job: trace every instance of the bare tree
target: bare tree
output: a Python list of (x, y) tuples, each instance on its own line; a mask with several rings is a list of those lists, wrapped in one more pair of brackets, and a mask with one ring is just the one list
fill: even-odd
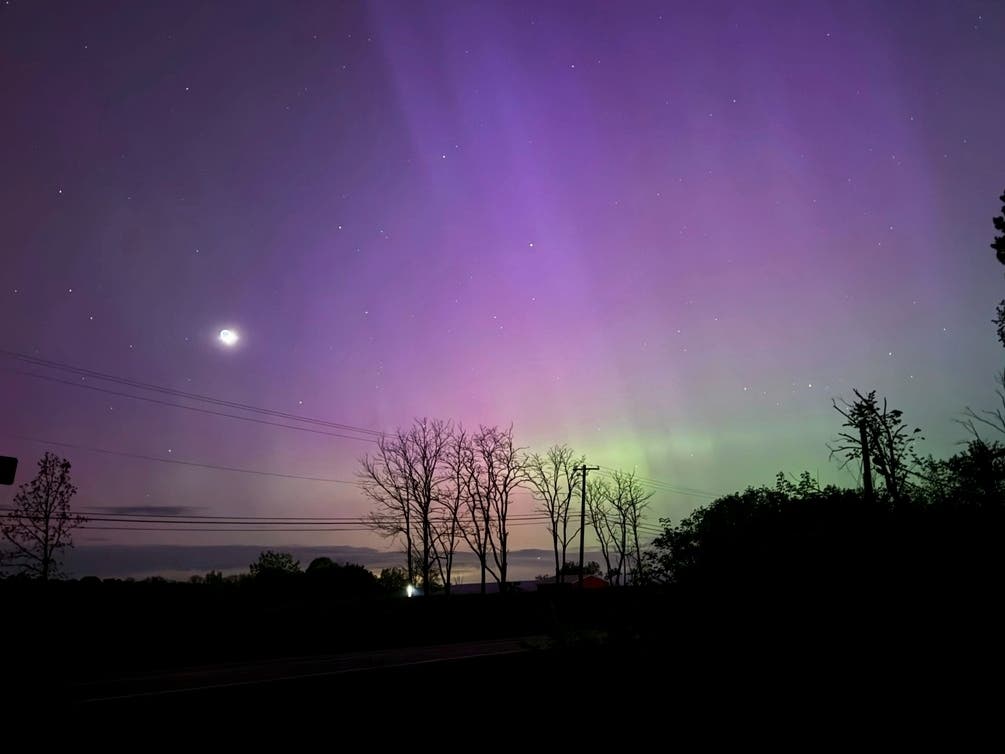
[(580, 475), (573, 470), (577, 463), (585, 463), (585, 459), (575, 459), (573, 450), (565, 445), (552, 445), (544, 455), (532, 453), (524, 460), (528, 481), (541, 508), (549, 518), (547, 527), (553, 543), (556, 584), (564, 581), (564, 567), (568, 546), (578, 534), (578, 527), (570, 533), (569, 528), (571, 501), (580, 488)]
[(631, 575), (634, 584), (640, 584), (645, 583), (647, 579), (644, 569), (644, 561), (639, 534), (640, 525), (644, 524), (646, 512), (654, 492), (643, 488), (634, 471), (624, 476), (623, 491), (623, 505), (625, 512), (625, 520), (629, 535), (628, 539), (629, 545), (633, 550)]
[(979, 441), (984, 441), (980, 433), (982, 426), (991, 429), (996, 433), (1005, 435), (1005, 371), (997, 375), (997, 383), (996, 394), (1001, 407), (977, 412), (968, 406), (964, 412), (964, 417), (960, 421), (962, 426)]
[(456, 464), (455, 474), (459, 484), (463, 484), (464, 489), (462, 507), (464, 518), (460, 533), (479, 562), (480, 580), (480, 592), (485, 595), (487, 576), (490, 575), (498, 581), (498, 576), (489, 563), (492, 506), (489, 499), (490, 491), (484, 464), (475, 449), (472, 438), (466, 437), (449, 456), (451, 463)]
[(644, 489), (634, 472), (613, 471), (609, 480), (601, 479), (592, 482), (588, 502), (590, 521), (598, 540), (608, 571), (608, 576), (614, 584), (640, 583), (644, 577), (639, 527), (644, 522), (645, 512), (653, 493)]
[(459, 424), (449, 438), (444, 454), (444, 471), (439, 496), (439, 514), (434, 522), (434, 538), (436, 546), (436, 561), (446, 594), (451, 592), (453, 564), (457, 546), (464, 537), (465, 514), (467, 510), (468, 478), (471, 468), (469, 460), (471, 451), (468, 434)]
[(604, 576), (608, 579), (613, 579), (615, 572), (611, 561), (613, 536), (609, 523), (611, 512), (610, 500), (612, 496), (611, 486), (606, 479), (599, 477), (588, 480), (587, 487), (587, 513), (590, 525), (593, 529), (605, 566)]
[(831, 454), (843, 456), (844, 460), (842, 467), (855, 460), (861, 460), (863, 468), (863, 482), (867, 491), (871, 489), (870, 467), (875, 467), (876, 471), (883, 479), (886, 491), (894, 503), (900, 503), (906, 499), (912, 467), (917, 461), (913, 446), (921, 431), (919, 427), (911, 431), (902, 422), (902, 411), (889, 408), (885, 397), (880, 405), (874, 390), (865, 395), (855, 390), (855, 400), (850, 403), (846, 401), (833, 401), (833, 406), (845, 419), (843, 426), (853, 431), (839, 433), (836, 443), (829, 446)]
[(70, 480), (71, 462), (47, 451), (38, 462), (39, 471), (34, 479), (20, 486), (13, 500), (14, 509), (0, 521), (0, 534), (14, 548), (3, 555), (1, 563), (6, 567), (12, 567), (44, 581), (61, 574), (61, 559), (63, 550), (72, 546), (71, 530), (85, 523), (86, 519), (70, 512), (70, 501), (77, 490)]
[(513, 442), (512, 426), (505, 429), (494, 427), (480, 427), (479, 432), (472, 437), (472, 454), (476, 473), (472, 475), (473, 501), (478, 510), (475, 517), (488, 546), (495, 568), (489, 569), (498, 580), (501, 590), (505, 589), (508, 571), (509, 537), (509, 510), (513, 492), (526, 481), (521, 451)]
[(428, 595), (432, 582), (429, 575), (436, 560), (436, 543), (434, 535), (435, 519), (437, 515), (436, 507), (439, 500), (438, 487), (442, 480), (442, 464), (451, 433), (451, 424), (438, 420), (421, 419), (416, 421), (408, 434), (408, 446), (411, 451), (410, 462), (412, 486), (412, 495), (420, 526), (420, 559), (424, 590)]
[(400, 430), (393, 436), (382, 435), (378, 440), (378, 450), (374, 456), (365, 455), (360, 459), (361, 469), (358, 475), (363, 493), (378, 505), (378, 510), (369, 514), (369, 527), (389, 539), (404, 536), (408, 583), (415, 583), (411, 493), (407, 455)]
[(399, 429), (393, 437), (382, 437), (378, 442), (378, 451), (375, 457), (364, 456), (361, 460), (361, 485), (364, 493), (380, 506), (381, 510), (370, 516), (370, 527), (387, 536), (404, 535), (409, 564), (409, 578), (420, 575), (425, 592), (429, 593), (433, 569), (437, 567), (437, 544), (435, 528), (438, 516), (439, 488), (443, 480), (443, 466), (452, 428), (448, 422), (423, 418), (415, 420), (408, 430)]

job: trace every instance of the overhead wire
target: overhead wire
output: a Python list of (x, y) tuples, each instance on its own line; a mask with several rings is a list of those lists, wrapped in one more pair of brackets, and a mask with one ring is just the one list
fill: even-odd
[(10, 433), (0, 433), (6, 437), (46, 445), (67, 448), (121, 457), (230, 472), (325, 483), (334, 483), (358, 486), (360, 482), (340, 479), (293, 474), (236, 467), (148, 455), (108, 449), (91, 446), (48, 440), (22, 435)]
[(379, 437), (384, 435), (382, 431), (278, 410), (265, 408), (246, 403), (228, 400), (202, 394), (190, 392), (111, 374), (0, 348), (0, 355), (37, 366), (70, 373), (145, 390), (260, 414), (273, 416), (303, 423), (307, 423)]
[(156, 398), (128, 393), (85, 383), (61, 379), (53, 376), (11, 368), (9, 372), (62, 384), (126, 398), (185, 410), (198, 413), (223, 417), (248, 422), (334, 437), (366, 442), (377, 442), (376, 438), (363, 438), (304, 426), (300, 426), (250, 417), (161, 400)]

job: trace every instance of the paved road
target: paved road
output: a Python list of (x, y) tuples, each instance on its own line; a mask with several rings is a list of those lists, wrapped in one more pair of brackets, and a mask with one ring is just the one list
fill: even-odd
[[(198, 667), (166, 672), (130, 675), (108, 679), (70, 684), (66, 690), (71, 702), (76, 705), (114, 705), (126, 702), (146, 700), (150, 702), (188, 695), (232, 696), (236, 693), (267, 685), (287, 684), (299, 688), (305, 683), (327, 679), (332, 682), (339, 676), (350, 675), (388, 676), (388, 671), (415, 669), (434, 674), (444, 672), (431, 666), (443, 663), (454, 663), (523, 654), (544, 643), (543, 637), (523, 637), (430, 646), (403, 648), (333, 655), (276, 659)], [(361, 688), (365, 682), (360, 678), (352, 680), (353, 687)], [(269, 695), (278, 693), (269, 689)]]

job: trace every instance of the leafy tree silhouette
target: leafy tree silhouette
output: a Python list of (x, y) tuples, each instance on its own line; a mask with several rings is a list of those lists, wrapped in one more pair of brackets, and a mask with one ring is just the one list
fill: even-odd
[(378, 578), (378, 582), (381, 588), (390, 594), (403, 594), (409, 582), (407, 571), (399, 567), (382, 568)]
[(936, 505), (951, 506), (963, 506), (986, 509), (993, 508), (1001, 509), (1005, 500), (1005, 447), (997, 442), (987, 442), (979, 438), (969, 442), (965, 450), (945, 460), (928, 458), (923, 463), (919, 475), (924, 481), (923, 490), (926, 502)]
[(250, 565), (251, 576), (257, 579), (272, 579), (301, 575), (300, 563), (290, 553), (282, 552), (276, 552), (269, 550), (261, 553), (256, 561)]
[(306, 582), (311, 587), (327, 593), (335, 593), (340, 596), (359, 597), (371, 595), (377, 592), (379, 588), (376, 578), (373, 573), (361, 565), (348, 563), (340, 564), (327, 557), (318, 557), (311, 561), (305, 572)]
[(0, 533), (13, 549), (0, 555), (0, 565), (18, 570), (23, 574), (45, 580), (62, 575), (61, 559), (64, 548), (72, 547), (71, 531), (86, 522), (85, 518), (70, 512), (70, 501), (77, 490), (70, 480), (71, 462), (47, 451), (38, 462), (38, 473), (34, 479), (20, 486), (13, 500), (14, 510), (6, 515), (0, 524)]

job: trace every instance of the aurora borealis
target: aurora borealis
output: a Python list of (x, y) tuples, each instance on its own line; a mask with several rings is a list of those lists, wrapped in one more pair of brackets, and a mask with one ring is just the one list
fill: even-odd
[[(142, 381), (349, 425), (386, 430), (422, 415), (513, 426), (521, 444), (535, 448), (565, 441), (601, 465), (632, 467), (663, 483), (653, 514), (677, 517), (716, 494), (808, 469), (826, 481), (853, 483), (828, 457), (826, 445), (840, 423), (830, 398), (875, 388), (925, 431), (924, 452), (947, 455), (965, 435), (954, 420), (965, 406), (990, 406), (1002, 354), (991, 321), (1004, 284), (989, 244), (1005, 177), (1002, 143), (1005, 9), (997, 2), (839, 3), (378, 2), (374, 3), (39, 3), (14, 0), (0, 7), (0, 166), (3, 349)], [(22, 458), (19, 482), (45, 447), (18, 436), (214, 465), (350, 480), (368, 443), (228, 420), (26, 376), (24, 365), (0, 358), (1, 453)], [(353, 486), (251, 475), (54, 447), (73, 461), (81, 506), (180, 508), (235, 515), (362, 515), (369, 507)], [(375, 544), (367, 533), (201, 533), (86, 531), (77, 543)], [(543, 546), (544, 530), (518, 534), (514, 547)], [(241, 334), (233, 349), (220, 347), (222, 328)]]

